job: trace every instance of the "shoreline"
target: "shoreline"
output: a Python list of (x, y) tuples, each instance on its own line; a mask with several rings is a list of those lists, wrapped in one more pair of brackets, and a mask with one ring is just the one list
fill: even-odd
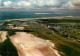
[[(1, 20), (0, 22), (10, 21), (15, 20), (24, 20), (22, 21), (26, 20), (30, 20), (39, 19), (65, 19), (63, 18), (67, 19), (80, 20), (80, 19), (79, 15), (78, 17), (74, 16), (70, 17), (72, 16), (57, 16), (55, 17), (45, 17), (33, 18), (23, 18), (15, 19), (11, 19)], [(75, 19), (76, 18), (78, 19)]]

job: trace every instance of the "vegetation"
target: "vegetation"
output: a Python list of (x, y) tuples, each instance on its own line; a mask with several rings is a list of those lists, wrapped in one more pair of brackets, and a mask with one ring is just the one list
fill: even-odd
[(0, 55), (3, 56), (18, 56), (16, 48), (13, 46), (8, 37), (7, 40), (6, 40), (2, 43), (0, 43)]
[(80, 23), (80, 20), (78, 19), (67, 19), (63, 18), (65, 19), (41, 19), (39, 20), (44, 21), (44, 23), (48, 22), (49, 23), (66, 23), (64, 22), (69, 23)]
[[(27, 29), (27, 30), (33, 30), (34, 32), (30, 32), (36, 36), (40, 37), (40, 38), (47, 39), (47, 40), (51, 40), (52, 42), (55, 43), (56, 46), (55, 48), (60, 51), (60, 53), (62, 56), (75, 56), (76, 55), (76, 56), (80, 56), (80, 42), (77, 41), (77, 40), (74, 39), (74, 40), (73, 39), (68, 39), (68, 38), (66, 38), (64, 36), (62, 36), (64, 33), (62, 35), (60, 33), (56, 33), (54, 30), (51, 29), (49, 29), (45, 26), (46, 25), (48, 24), (48, 22), (47, 23), (45, 23), (46, 20), (45, 21), (44, 20), (42, 24), (39, 24), (40, 22), (39, 23), (30, 23), (28, 24), (29, 26), (33, 26), (34, 25), (34, 27), (39, 26), (38, 28), (31, 28), (31, 27), (26, 27), (25, 29)], [(71, 31), (73, 30), (74, 32), (75, 30), (71, 29)], [(67, 29), (68, 30), (67, 33), (68, 33), (69, 29)], [(53, 21), (52, 19), (51, 21)], [(43, 25), (45, 23), (45, 25)], [(70, 35), (72, 35), (71, 33)], [(65, 34), (68, 35), (68, 34)], [(75, 36), (74, 34), (73, 34)], [(74, 41), (74, 40), (76, 40)], [(52, 23), (52, 22), (51, 22)], [(54, 22), (53, 22), (54, 23)], [(65, 29), (66, 30), (66, 29)], [(62, 31), (63, 31), (63, 30)], [(72, 32), (73, 33), (73, 32)], [(77, 33), (77, 32), (76, 32)], [(77, 37), (78, 38), (78, 37)], [(79, 39), (78, 40), (79, 40)], [(62, 53), (63, 52), (63, 53)]]
[[(55, 49), (57, 49), (62, 56), (80, 56), (80, 42), (77, 40), (80, 40), (80, 22), (79, 24), (80, 20), (76, 20), (66, 19), (39, 19), (35, 22), (29, 22), (25, 24), (29, 26), (25, 27), (25, 29), (23, 31), (25, 30), (27, 32), (28, 30), (28, 33), (34, 34), (34, 35), (47, 40), (51, 40), (55, 45)], [(14, 48), (10, 47), (8, 50), (10, 49), (10, 51), (14, 50), (13, 51), (11, 54), (11, 55), (10, 54), (7, 56), (11, 56), (12, 55), (15, 54), (13, 53), (16, 52), (16, 50)], [(3, 44), (7, 43), (7, 45), (12, 46), (10, 42), (8, 41), (10, 40), (6, 40)], [(9, 31), (10, 35), (9, 33), (9, 36), (15, 34), (13, 31)], [(0, 47), (2, 52), (3, 49), (4, 51), (4, 45), (0, 45), (1, 46), (3, 47)], [(48, 28), (48, 26), (53, 26), (53, 28)], [(11, 22), (11, 24), (15, 25), (14, 24), (14, 23)], [(23, 22), (19, 23), (20, 24)]]
[[(80, 20), (77, 20), (75, 19), (71, 21), (71, 19), (67, 19), (63, 20), (63, 19), (57, 20), (61, 22), (56, 23), (53, 21), (56, 19), (49, 19), (49, 22), (48, 19), (47, 20), (46, 18), (44, 22), (44, 20), (40, 20), (43, 21), (41, 23), (51, 27), (48, 28), (54, 31), (56, 31), (54, 32), (66, 38), (75, 39), (80, 40), (80, 23), (79, 22)], [(62, 22), (62, 20), (64, 22), (63, 24)], [(46, 24), (46, 19), (47, 21), (47, 22)], [(69, 20), (70, 20), (70, 21), (69, 22)], [(75, 22), (76, 22), (76, 23), (75, 24)]]

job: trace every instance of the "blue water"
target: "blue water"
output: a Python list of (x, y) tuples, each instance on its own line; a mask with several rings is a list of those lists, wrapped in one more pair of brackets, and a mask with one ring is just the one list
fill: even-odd
[(54, 14), (34, 14), (37, 13), (53, 13), (55, 12), (50, 12), (44, 11), (40, 12), (42, 11), (4, 11), (6, 12), (0, 11), (0, 22), (2, 22), (6, 20), (17, 19), (21, 19), (25, 18), (30, 19), (34, 18), (47, 17), (53, 17), (57, 15), (58, 16), (60, 15)]
[[(28, 19), (38, 18), (43, 17), (50, 17), (63, 16), (68, 16), (73, 15), (71, 16), (76, 16), (80, 15), (80, 14), (70, 13), (66, 14), (68, 13), (62, 14), (55, 14), (54, 12), (48, 11), (0, 11), (0, 22), (2, 22), (6, 20), (19, 19), (27, 18)], [(52, 13), (50, 14), (34, 14), (36, 13)]]
[[(0, 17), (0, 23), (5, 21), (8, 20), (13, 20), (11, 19), (1, 19)], [(28, 19), (34, 19), (32, 18), (25, 18)], [(19, 18), (17, 19), (21, 19), (23, 18)]]
[(4, 22), (6, 20), (10, 20), (8, 19), (1, 19), (0, 17), (0, 22)]

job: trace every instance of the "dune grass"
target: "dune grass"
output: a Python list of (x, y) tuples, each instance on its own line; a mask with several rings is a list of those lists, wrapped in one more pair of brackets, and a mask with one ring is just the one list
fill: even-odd
[(38, 23), (30, 23), (27, 25), (32, 26), (34, 25), (34, 27), (39, 26), (39, 28), (35, 28), (27, 27), (24, 29), (28, 30), (32, 30), (34, 31), (29, 33), (35, 34), (34, 35), (47, 40), (51, 40), (55, 45), (55, 47), (59, 52), (62, 56), (80, 56), (80, 42), (74, 41), (70, 39), (67, 39), (57, 34), (53, 31), (49, 29), (45, 26)]

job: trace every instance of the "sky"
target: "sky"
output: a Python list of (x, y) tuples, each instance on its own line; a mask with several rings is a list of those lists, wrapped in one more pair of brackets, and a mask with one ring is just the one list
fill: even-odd
[[(46, 15), (47, 14), (47, 15), (51, 15), (52, 14), (53, 16), (57, 14), (57, 15), (60, 15), (63, 16), (63, 15), (66, 15), (66, 16), (75, 16), (76, 15), (76, 16), (80, 16), (80, 0), (0, 0), (0, 13), (1, 11), (27, 11), (28, 12), (29, 13), (29, 12), (37, 11), (34, 14), (38, 14), (38, 15), (41, 15), (42, 14), (42, 15), (45, 14)], [(31, 13), (30, 15), (32, 15)], [(28, 11), (30, 11), (28, 12)], [(53, 14), (54, 14), (54, 15)]]
[[(25, 11), (33, 11), (31, 10), (38, 11), (50, 11), (54, 12), (58, 14), (71, 14), (69, 13), (73, 14), (73, 13), (77, 15), (79, 14), (80, 16), (80, 0), (0, 0), (0, 11), (19, 11), (19, 10), (23, 11), (27, 10)], [(3, 2), (2, 3), (2, 1), (3, 1)], [(4, 5), (1, 5), (2, 4)]]
[[(54, 8), (59, 9), (80, 9), (80, 0), (6, 0), (0, 0), (0, 7), (0, 8), (4, 7), (9, 8), (16, 8), (20, 9), (20, 8), (33, 9), (40, 9), (47, 8), (48, 10), (48, 8), (52, 9), (56, 9)], [(2, 1), (3, 1), (3, 4), (5, 5), (1, 6), (1, 2), (2, 3), (1, 1)]]

